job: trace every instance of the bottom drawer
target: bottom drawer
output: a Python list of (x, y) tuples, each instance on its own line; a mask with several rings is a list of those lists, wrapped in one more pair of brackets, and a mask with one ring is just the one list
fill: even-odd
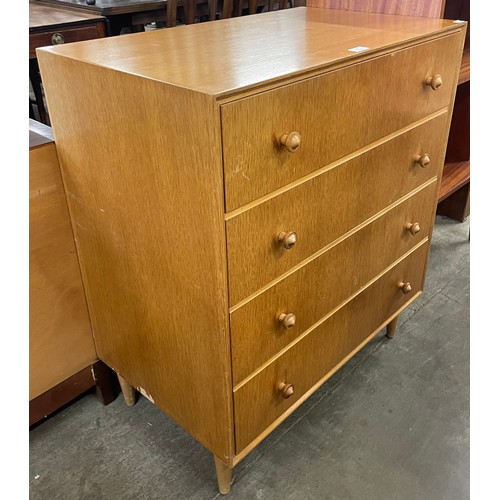
[[(240, 453), (286, 411), (293, 406), (319, 381), (342, 361), (396, 312), (406, 304), (417, 293), (422, 290), (426, 257), (429, 248), (427, 239), (403, 260), (388, 270), (373, 283), (341, 308), (305, 337), (295, 344), (276, 360), (264, 368), (245, 384), (234, 391), (236, 442), (236, 452)], [(412, 291), (404, 293), (398, 284), (410, 282)], [(293, 386), (293, 394), (286, 398), (284, 392), (292, 390), (289, 385)]]

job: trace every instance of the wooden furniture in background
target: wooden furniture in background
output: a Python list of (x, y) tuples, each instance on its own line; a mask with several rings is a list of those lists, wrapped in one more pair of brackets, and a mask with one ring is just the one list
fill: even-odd
[(445, 0), (307, 0), (307, 6), (321, 8), (339, 9), (341, 10), (398, 15), (438, 18), (442, 17)]
[[(437, 213), (462, 222), (468, 217), (470, 210), (469, 202), (470, 194), (470, 25), (468, 25), (453, 113), (439, 198)], [(446, 0), (444, 17), (448, 19), (455, 19), (470, 20), (470, 0)]]
[(233, 6), (233, 0), (168, 0), (167, 5), (167, 14), (166, 27), (175, 27), (178, 23), (185, 24), (194, 24), (197, 19), (203, 19), (207, 21), (213, 21), (217, 19), (225, 19), (231, 17)]
[(276, 10), (281, 10), (286, 8), (295, 6), (293, 0), (232, 0), (233, 7), (232, 16), (236, 17), (241, 16), (244, 14), (249, 15)]
[[(41, 123), (49, 124), (49, 118), (46, 112), (43, 96), (43, 92), (35, 50), (39, 47), (73, 42), (105, 37), (107, 31), (106, 18), (85, 12), (79, 12), (74, 10), (45, 5), (35, 1), (29, 1), (29, 74)], [(34, 116), (30, 110), (30, 118)]]
[[(468, 25), (457, 89), (443, 175), (439, 193), (437, 213), (462, 222), (469, 216), (470, 176), (470, 29)], [(307, 5), (311, 7), (326, 8), (389, 14), (405, 15), (435, 18), (439, 17), (452, 20), (463, 20), (469, 22), (470, 18), (470, 0), (359, 0), (307, 0)]]
[(110, 26), (110, 36), (119, 35), (124, 28), (133, 32), (138, 31), (144, 31), (144, 26), (149, 23), (158, 21), (165, 22), (166, 16), (167, 0), (98, 0), (93, 4), (88, 4), (86, 0), (33, 0), (39, 3), (69, 8), (74, 11), (91, 13), (97, 15), (104, 16), (108, 19)]
[(98, 362), (94, 344), (66, 200), (63, 188), (55, 146), (50, 128), (30, 119), (30, 196), (29, 200), (30, 214), (30, 298), (30, 325), (29, 376), (30, 426), (92, 387), (96, 387), (99, 399), (106, 404), (115, 398), (112, 372), (102, 363)]
[[(297, 8), (135, 35), (85, 42), (85, 51), (68, 45), (38, 51), (56, 138), (99, 357), (119, 374), (124, 392), (136, 389), (174, 419), (214, 454), (220, 492), (228, 493), (232, 468), (387, 324), (392, 338), (399, 313), (423, 292), (425, 271), (465, 33), (465, 23), (314, 8)], [(172, 54), (185, 64), (163, 64), (165, 54)], [(129, 106), (141, 95), (140, 106)]]

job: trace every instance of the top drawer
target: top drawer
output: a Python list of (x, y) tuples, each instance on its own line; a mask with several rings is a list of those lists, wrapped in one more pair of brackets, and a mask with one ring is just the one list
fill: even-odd
[[(459, 64), (462, 36), (454, 34), (361, 63), (221, 106), (226, 207), (228, 212), (264, 195), (426, 116), (431, 113), (449, 105), (456, 73)], [(427, 78), (441, 75), (442, 85), (435, 90), (425, 83)], [(300, 146), (292, 153), (279, 141), (288, 134), (290, 151), (297, 147), (298, 136), (290, 137), (292, 131), (300, 134)]]

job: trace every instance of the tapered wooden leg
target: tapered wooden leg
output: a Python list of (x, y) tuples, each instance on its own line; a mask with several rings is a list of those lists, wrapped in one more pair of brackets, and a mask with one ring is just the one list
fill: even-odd
[(218, 486), (221, 494), (228, 494), (230, 490), (231, 486), (231, 468), (226, 465), (215, 456), (214, 455)]
[(391, 322), (387, 324), (386, 331), (386, 337), (390, 339), (394, 338), (395, 332), (396, 332), (398, 316), (396, 316)]
[(132, 406), (135, 404), (136, 400), (136, 392), (134, 388), (121, 376), (118, 373), (118, 378), (125, 402), (127, 406)]

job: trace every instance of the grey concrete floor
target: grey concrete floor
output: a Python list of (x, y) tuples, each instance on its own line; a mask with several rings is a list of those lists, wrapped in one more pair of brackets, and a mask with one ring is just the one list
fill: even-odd
[[(234, 469), (232, 492), (227, 498), (244, 499), (381, 499), (456, 500), (469, 498), (469, 224), (437, 217), (425, 293), (401, 315), (395, 340), (386, 340), (382, 331)], [(142, 396), (133, 408), (126, 407), (121, 396), (106, 407), (100, 405), (93, 394), (87, 394), (30, 431), (30, 499), (212, 499), (218, 497), (212, 455)]]

